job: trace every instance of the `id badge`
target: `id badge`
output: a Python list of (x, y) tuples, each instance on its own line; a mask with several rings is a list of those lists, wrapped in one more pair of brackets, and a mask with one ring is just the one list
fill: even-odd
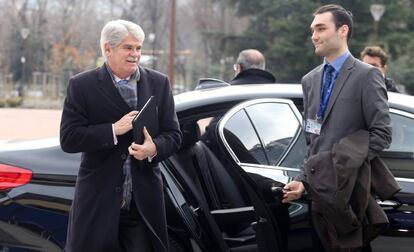
[(311, 133), (313, 134), (320, 135), (321, 127), (322, 126), (321, 123), (316, 120), (311, 119), (307, 119), (305, 127), (305, 132)]

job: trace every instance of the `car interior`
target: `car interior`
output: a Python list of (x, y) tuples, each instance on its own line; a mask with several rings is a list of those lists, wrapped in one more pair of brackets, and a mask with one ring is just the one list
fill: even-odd
[(253, 227), (255, 220), (254, 209), (240, 190), (243, 187), (238, 186), (227, 170), (218, 159), (215, 155), (203, 142), (199, 140), (200, 135), (200, 131), (197, 122), (187, 124), (182, 127), (183, 137), (183, 142), (179, 151), (169, 159), (174, 166), (181, 166), (185, 172), (187, 176), (180, 176), (189, 178), (183, 182), (192, 188), (191, 192), (199, 202), (194, 203), (199, 205), (194, 207), (203, 207), (213, 218), (220, 231), (222, 238), (226, 243), (226, 246), (235, 251), (256, 251), (256, 233)]

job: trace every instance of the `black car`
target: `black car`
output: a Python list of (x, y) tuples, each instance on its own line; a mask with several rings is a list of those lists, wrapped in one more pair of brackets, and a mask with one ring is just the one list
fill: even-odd
[[(312, 251), (312, 244), (308, 201), (305, 197), (288, 205), (281, 204), (277, 188), (290, 181), (297, 175), (303, 162), (306, 148), (302, 128), (302, 95), (300, 85), (286, 84), (227, 86), (189, 92), (175, 96), (176, 108), (184, 138), (179, 152), (160, 164), (163, 175), (171, 251)], [(0, 251), (62, 251), (65, 245), (66, 231), (69, 210), (73, 196), (80, 155), (63, 153), (58, 144), (58, 138), (4, 145), (0, 147)], [(381, 154), (403, 189), (392, 199), (379, 203), (387, 213), (390, 223), (388, 232), (373, 242), (374, 251), (409, 251), (414, 245), (414, 120), (414, 97), (400, 94), (389, 93), (389, 101), (393, 123), (393, 144)]]

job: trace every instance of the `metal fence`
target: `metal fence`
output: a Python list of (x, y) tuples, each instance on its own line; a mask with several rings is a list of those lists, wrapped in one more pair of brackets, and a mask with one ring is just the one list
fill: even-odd
[(6, 98), (20, 96), (42, 98), (40, 97), (53, 99), (56, 98), (61, 98), (65, 96), (66, 86), (66, 82), (64, 82), (68, 79), (64, 77), (70, 74), (59, 75), (48, 72), (33, 72), (32, 75), (31, 82), (25, 85), (19, 81), (14, 81), (12, 73), (0, 73), (0, 98)]

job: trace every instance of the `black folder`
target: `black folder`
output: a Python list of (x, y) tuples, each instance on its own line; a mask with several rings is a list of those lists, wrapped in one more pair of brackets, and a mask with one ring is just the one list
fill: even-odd
[(155, 98), (153, 95), (147, 101), (140, 111), (135, 117), (132, 123), (133, 127), (134, 141), (137, 144), (143, 144), (145, 138), (144, 136), (143, 129), (145, 126), (147, 130), (153, 139), (157, 135), (159, 130), (158, 119), (158, 113)]

